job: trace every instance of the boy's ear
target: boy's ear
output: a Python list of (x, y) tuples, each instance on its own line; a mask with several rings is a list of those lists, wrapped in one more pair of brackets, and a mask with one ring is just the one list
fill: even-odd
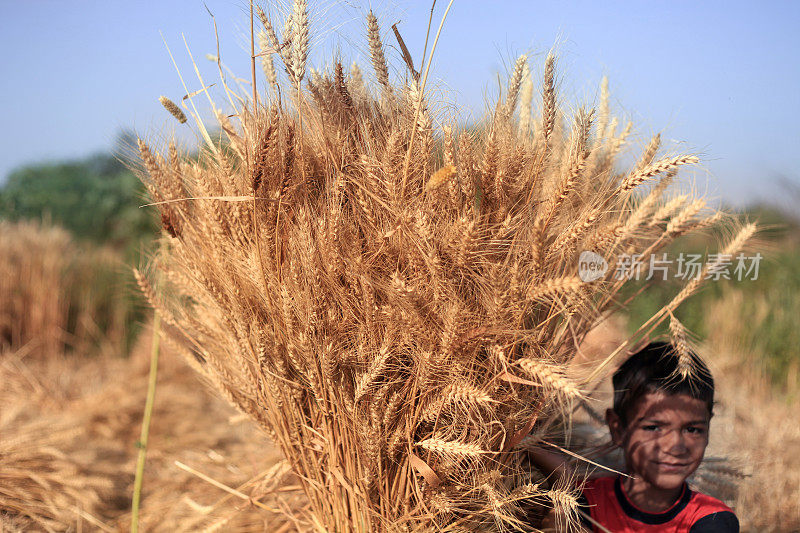
[(616, 412), (609, 408), (606, 411), (606, 419), (612, 439), (613, 443), (618, 446), (622, 446), (624, 440), (625, 428)]

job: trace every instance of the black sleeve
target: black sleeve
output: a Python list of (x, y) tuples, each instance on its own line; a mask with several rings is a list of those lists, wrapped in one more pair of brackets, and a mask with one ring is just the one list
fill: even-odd
[(589, 518), (591, 515), (591, 511), (588, 500), (582, 492), (578, 499), (578, 507), (581, 525), (588, 531), (594, 531), (594, 525)]
[(688, 533), (739, 533), (739, 523), (735, 513), (728, 511), (723, 511), (710, 514), (700, 519), (692, 525)]

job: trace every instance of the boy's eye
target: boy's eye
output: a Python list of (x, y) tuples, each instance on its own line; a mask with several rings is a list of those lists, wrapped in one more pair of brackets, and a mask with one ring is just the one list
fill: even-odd
[(651, 425), (646, 425), (642, 427), (643, 430), (648, 431), (654, 431), (658, 430), (659, 426), (654, 424), (649, 424)]
[(705, 428), (699, 427), (687, 427), (686, 431), (691, 434), (695, 434), (699, 435), (704, 433), (705, 432)]

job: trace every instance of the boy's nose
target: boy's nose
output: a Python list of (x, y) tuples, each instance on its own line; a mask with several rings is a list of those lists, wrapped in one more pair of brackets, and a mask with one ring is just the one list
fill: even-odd
[(668, 453), (675, 455), (681, 455), (687, 452), (688, 449), (685, 442), (683, 432), (679, 430), (675, 430), (673, 431), (669, 431), (663, 436), (662, 443), (663, 449)]

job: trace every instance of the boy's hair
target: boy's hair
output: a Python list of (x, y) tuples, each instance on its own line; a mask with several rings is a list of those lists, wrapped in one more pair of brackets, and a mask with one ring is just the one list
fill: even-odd
[(692, 362), (692, 372), (684, 378), (679, 371), (679, 359), (672, 344), (665, 342), (652, 342), (628, 358), (613, 375), (614, 398), (613, 409), (624, 425), (628, 424), (627, 415), (638, 399), (648, 393), (663, 392), (670, 394), (686, 394), (693, 398), (701, 400), (707, 404), (709, 416), (713, 415), (714, 383), (711, 374), (704, 362), (693, 352), (689, 352)]

